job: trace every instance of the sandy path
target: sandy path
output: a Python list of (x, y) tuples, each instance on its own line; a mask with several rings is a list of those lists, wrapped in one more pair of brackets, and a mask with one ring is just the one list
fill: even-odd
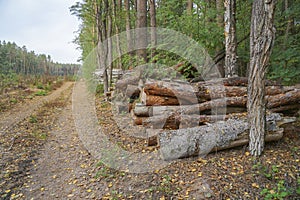
[(81, 143), (78, 137), (73, 120), (71, 102), (69, 102), (62, 112), (52, 132), (50, 137), (44, 147), (44, 149), (41, 153), (38, 161), (31, 172), (32, 178), (28, 184), (28, 188), (24, 192), (26, 199), (77, 199), (99, 199), (102, 195), (102, 188), (100, 188), (93, 178), (93, 172), (91, 171), (95, 165), (95, 161), (91, 157)]
[[(0, 142), (1, 159), (0, 161), (1, 177), (6, 177), (9, 170), (19, 174), (11, 179), (6, 178), (4, 182), (0, 181), (0, 199), (84, 199), (101, 199), (107, 186), (106, 182), (101, 184), (94, 178), (97, 169), (96, 168), (97, 161), (91, 157), (82, 144), (77, 134), (73, 117), (71, 96), (73, 83), (69, 81), (49, 95), (44, 97), (38, 97), (26, 104), (18, 104), (15, 108), (0, 114), (0, 134), (3, 138), (3, 143)], [(49, 116), (52, 122), (47, 125), (47, 130), (51, 130), (46, 139), (41, 146), (38, 145), (30, 147), (26, 147), (22, 151), (24, 144), (19, 138), (12, 142), (9, 139), (15, 137), (16, 132), (26, 140), (26, 131), (23, 132), (25, 126), (32, 126), (33, 124), (26, 125), (26, 119), (38, 111), (52, 109), (48, 107), (44, 107), (44, 103), (49, 102), (59, 102), (59, 99), (64, 99), (65, 104), (54, 111)], [(5, 138), (7, 138), (12, 148), (8, 148), (5, 144)], [(17, 162), (21, 157), (25, 162)], [(20, 166), (24, 167), (21, 170)]]

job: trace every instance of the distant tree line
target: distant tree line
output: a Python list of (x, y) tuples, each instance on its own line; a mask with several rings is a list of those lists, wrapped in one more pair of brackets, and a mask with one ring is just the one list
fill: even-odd
[(0, 41), (0, 74), (7, 74), (14, 73), (24, 75), (35, 75), (58, 76), (72, 76), (76, 74), (79, 68), (79, 64), (64, 64), (53, 62), (50, 55), (41, 54), (37, 54), (33, 51), (28, 51), (26, 46), (20, 47), (14, 42)]

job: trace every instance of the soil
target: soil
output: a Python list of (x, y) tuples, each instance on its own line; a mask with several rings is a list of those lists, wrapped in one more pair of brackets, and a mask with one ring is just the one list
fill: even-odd
[[(143, 173), (133, 173), (125, 170), (123, 171), (107, 166), (90, 152), (79, 137), (73, 118), (72, 101), (72, 89), (73, 83), (67, 82), (61, 87), (45, 97), (39, 97), (21, 104), (17, 104), (11, 109), (0, 113), (0, 148), (1, 152), (0, 169), (0, 199), (261, 199), (269, 195), (270, 199), (280, 199), (280, 195), (285, 199), (299, 199), (300, 181), (300, 134), (300, 123), (299, 116), (295, 123), (286, 126), (284, 137), (281, 141), (266, 144), (264, 154), (258, 158), (252, 157), (247, 150), (247, 146), (209, 154), (204, 157), (197, 157), (179, 160), (169, 163), (167, 166)], [(117, 124), (111, 111), (111, 104), (100, 96), (96, 96), (96, 109), (99, 123), (110, 141), (118, 145), (129, 152), (157, 152), (157, 147), (147, 147), (147, 141), (125, 131)]]

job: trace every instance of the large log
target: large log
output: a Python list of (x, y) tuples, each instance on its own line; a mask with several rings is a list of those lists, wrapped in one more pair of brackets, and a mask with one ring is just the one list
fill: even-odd
[[(146, 127), (160, 128), (164, 128), (169, 123), (175, 123), (178, 127), (179, 123), (181, 125), (177, 128), (188, 128), (197, 126), (202, 125), (206, 123), (213, 123), (217, 121), (223, 120), (227, 120), (230, 118), (237, 118), (242, 117), (248, 115), (245, 113), (236, 113), (228, 115), (194, 115), (196, 114), (190, 115), (182, 115), (173, 113), (171, 114), (175, 114), (171, 116), (169, 115), (160, 115), (148, 117), (134, 117), (134, 124), (137, 125), (142, 125)], [(171, 122), (169, 121), (172, 120)]]
[[(161, 154), (164, 160), (171, 160), (193, 156), (200, 155), (205, 155), (214, 150), (219, 149), (224, 149), (246, 143), (248, 138), (248, 132), (249, 128), (248, 125), (247, 120), (239, 119), (230, 119), (226, 121), (221, 121), (208, 125), (198, 127), (183, 129), (167, 131), (163, 131), (158, 134), (158, 140)], [(278, 114), (275, 113), (267, 116), (267, 121), (268, 133), (266, 136), (266, 141), (270, 141), (276, 139), (280, 139), (283, 135), (277, 135), (282, 133), (283, 130), (277, 124), (281, 125), (285, 123), (289, 123), (295, 121), (295, 118), (283, 118)], [(275, 131), (276, 135), (272, 135)]]
[[(193, 83), (194, 86), (214, 85), (234, 86), (245, 86), (245, 88), (248, 84), (248, 78), (246, 77), (230, 77), (228, 78), (224, 78), (214, 79), (206, 81), (196, 82), (198, 83)], [(266, 86), (282, 86), (281, 84), (274, 81), (268, 80), (266, 80)]]
[[(193, 104), (203, 102), (207, 100), (225, 97), (234, 97), (247, 95), (247, 87), (233, 86), (223, 86), (223, 84), (207, 85), (199, 85), (195, 84), (193, 85), (185, 83), (176, 82), (158, 81), (148, 80), (145, 84), (143, 91), (148, 96), (155, 96), (170, 97), (179, 99), (178, 104), (184, 104), (179, 102), (181, 102)], [(285, 93), (294, 89), (294, 87), (272, 86), (267, 86), (266, 89), (266, 95), (275, 95)]]
[[(172, 106), (155, 106), (147, 108), (137, 108), (144, 111), (143, 113), (139, 112), (135, 112), (137, 116), (153, 116), (153, 108), (155, 107), (156, 110), (160, 110), (160, 114), (168, 114), (172, 112), (177, 112), (183, 114), (198, 114), (205, 111), (212, 110), (218, 110), (222, 108), (226, 108), (228, 113), (233, 112), (229, 109), (232, 107), (239, 108), (246, 108), (247, 96), (243, 96), (239, 97), (230, 97), (219, 99), (215, 99), (198, 104), (190, 105)], [(300, 89), (294, 89), (294, 90), (281, 94), (271, 96), (267, 96), (267, 108), (271, 110), (284, 111), (284, 105), (287, 110), (292, 105), (298, 105), (300, 102)], [(224, 114), (226, 112), (220, 112)], [(162, 104), (166, 105), (166, 103)]]

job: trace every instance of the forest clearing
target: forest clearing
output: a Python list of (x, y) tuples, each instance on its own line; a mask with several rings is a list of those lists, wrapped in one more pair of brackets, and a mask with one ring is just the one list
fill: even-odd
[(80, 24), (73, 40), (81, 52), (80, 64), (58, 63), (49, 55), (37, 53), (13, 42), (0, 39), (0, 199), (160, 199), (255, 199), (299, 199), (300, 195), (300, 33), (300, 2), (287, 0), (255, 0), (251, 1), (231, 0), (173, 0), (86, 0), (75, 2), (67, 11), (79, 19)]

